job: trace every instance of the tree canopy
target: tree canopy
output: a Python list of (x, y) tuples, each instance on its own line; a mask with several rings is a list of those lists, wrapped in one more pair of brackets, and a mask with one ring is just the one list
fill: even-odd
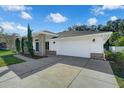
[(115, 45), (118, 46), (124, 46), (124, 35), (123, 37), (119, 37), (115, 42)]
[(111, 20), (105, 23), (107, 24), (103, 25), (102, 24), (96, 25), (90, 25), (92, 26), (86, 25), (74, 25), (68, 28), (66, 31), (73, 31), (71, 30), (78, 31), (90, 31), (88, 30), (95, 31), (106, 31), (119, 32), (122, 36), (124, 33), (124, 19), (117, 19), (119, 20), (111, 21)]

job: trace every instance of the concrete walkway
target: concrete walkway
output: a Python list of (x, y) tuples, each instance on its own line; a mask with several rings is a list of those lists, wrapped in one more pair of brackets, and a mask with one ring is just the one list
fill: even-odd
[[(90, 87), (98, 88), (99, 87), (104, 88), (104, 87), (108, 88), (109, 87), (113, 88), (114, 87), (118, 87), (118, 85), (116, 81), (111, 68), (109, 64), (109, 62), (105, 61), (97, 60), (82, 58), (75, 57), (57, 56), (50, 56), (52, 57), (48, 57), (36, 60), (28, 59), (27, 57), (27, 62), (22, 63), (9, 66), (3, 67), (0, 68), (0, 87), (20, 87), (24, 88), (27, 87), (31, 88), (29, 87), (49, 88), (53, 87), (56, 88), (63, 87), (61, 88), (68, 87), (75, 88), (75, 87), (79, 88)], [(23, 59), (24, 58), (25, 60), (25, 57), (21, 56), (16, 56)]]
[(35, 59), (30, 58), (20, 55), (14, 55), (14, 56), (24, 60), (30, 62), (31, 61), (35, 61)]

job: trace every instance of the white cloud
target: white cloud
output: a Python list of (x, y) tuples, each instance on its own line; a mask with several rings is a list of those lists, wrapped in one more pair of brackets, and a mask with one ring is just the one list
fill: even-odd
[(19, 5), (2, 5), (4, 6), (0, 6), (3, 10), (8, 11), (16, 12), (19, 11), (23, 11), (28, 10), (33, 8), (25, 6), (21, 5), (23, 6)]
[(111, 10), (120, 9), (124, 9), (124, 6), (122, 5), (105, 5), (101, 8), (104, 10)]
[(89, 18), (87, 22), (89, 23), (87, 24), (91, 26), (92, 25), (96, 25), (97, 21), (97, 19), (95, 18)]
[(31, 15), (24, 11), (31, 10), (32, 8), (31, 7), (22, 5), (3, 5), (1, 6), (0, 6), (2, 9), (6, 11), (17, 12), (21, 13), (21, 18), (26, 19), (27, 20), (32, 19)]
[(91, 14), (92, 13), (97, 16), (98, 15), (104, 15), (104, 10), (103, 12), (102, 7), (98, 6), (93, 6), (91, 10)]
[(64, 16), (59, 13), (49, 13), (51, 14), (47, 16), (47, 19), (55, 23), (60, 23), (64, 22), (68, 20), (67, 17)]
[(14, 29), (13, 25), (15, 24), (11, 22), (4, 22), (0, 25), (5, 29), (3, 30), (13, 30)]
[(118, 19), (116, 16), (113, 16), (109, 19), (112, 21), (114, 21)]
[(17, 24), (17, 29), (21, 31), (27, 31), (27, 28), (23, 26), (20, 24), (18, 26)]
[(122, 5), (104, 5), (102, 6), (93, 6), (91, 10), (91, 12), (97, 16), (97, 15), (101, 15), (105, 14), (105, 11), (108, 10), (113, 10), (120, 9), (124, 9), (124, 6)]
[(2, 22), (0, 25), (1, 26), (4, 28), (4, 32), (9, 34), (14, 33), (16, 33), (22, 36), (22, 35), (26, 35), (27, 33), (27, 28), (26, 27), (21, 25), (22, 24), (17, 24), (13, 22)]
[(26, 12), (22, 11), (21, 14), (21, 18), (28, 20), (32, 19), (32, 16)]

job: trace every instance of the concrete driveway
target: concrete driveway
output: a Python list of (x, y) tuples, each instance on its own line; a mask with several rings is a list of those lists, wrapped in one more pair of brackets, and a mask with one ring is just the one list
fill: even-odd
[(9, 66), (7, 67), (1, 67), (0, 70), (0, 87), (10, 87), (8, 88), (16, 87), (20, 88), (21, 87), (25, 88), (27, 87), (31, 88), (29, 87), (50, 88), (63, 88), (67, 87), (78, 88), (89, 88), (87, 87), (93, 88), (97, 88), (99, 87), (104, 88), (112, 87), (110, 88), (117, 87), (118, 87), (118, 85), (114, 76), (111, 68), (108, 61), (95, 60), (91, 59), (81, 58), (76, 57), (58, 56), (53, 56), (36, 60), (29, 59), (21, 56), (16, 56), (18, 57), (27, 60), (27, 62)]

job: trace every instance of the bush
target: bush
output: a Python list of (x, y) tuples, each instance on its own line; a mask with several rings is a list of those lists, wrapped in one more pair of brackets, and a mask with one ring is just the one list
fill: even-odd
[(20, 42), (19, 38), (16, 38), (15, 42), (16, 50), (18, 53), (19, 53), (21, 49), (20, 46)]
[(119, 63), (124, 62), (124, 52), (120, 53), (121, 52), (118, 52), (114, 54), (114, 58), (116, 62), (121, 62)]
[(124, 36), (119, 37), (115, 42), (115, 45), (118, 46), (124, 46)]
[(32, 38), (32, 30), (31, 30), (29, 25), (28, 24), (28, 29), (27, 40), (28, 38), (27, 45), (28, 51), (33, 58), (34, 55), (33, 47)]
[(21, 44), (22, 53), (24, 53), (24, 39), (26, 38), (22, 37)]
[(105, 55), (106, 59), (111, 60), (113, 59), (113, 53), (110, 51), (105, 51)]
[(124, 62), (124, 50), (121, 52), (113, 53), (110, 51), (105, 51), (105, 55), (106, 59), (115, 61), (116, 62), (120, 63)]

